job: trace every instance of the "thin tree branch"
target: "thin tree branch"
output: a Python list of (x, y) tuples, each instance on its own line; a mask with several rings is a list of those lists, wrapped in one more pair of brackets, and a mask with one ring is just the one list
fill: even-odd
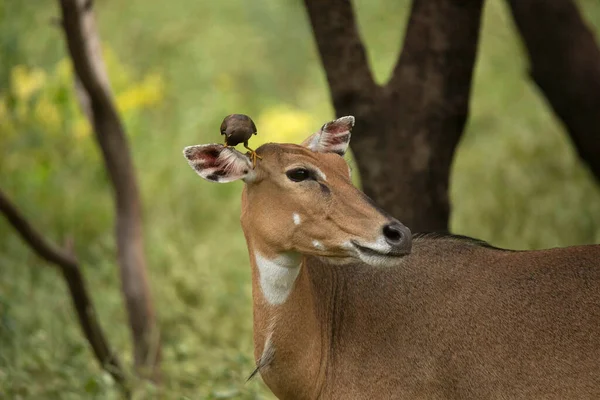
[(116, 208), (116, 239), (122, 286), (134, 343), (134, 357), (137, 370), (145, 376), (148, 372), (154, 380), (159, 380), (160, 351), (158, 329), (149, 289), (146, 263), (144, 254), (140, 196), (127, 140), (123, 126), (115, 107), (106, 70), (102, 56), (100, 41), (96, 28), (91, 0), (60, 0), (63, 25), (66, 40), (76, 74), (89, 98), (91, 113), (91, 121), (114, 189)]
[(111, 349), (98, 321), (94, 307), (77, 260), (71, 253), (57, 247), (41, 235), (26, 219), (0, 189), (0, 211), (19, 234), (23, 240), (38, 256), (59, 268), (64, 277), (70, 292), (73, 305), (76, 310), (80, 326), (96, 357), (102, 368), (108, 372), (128, 395), (129, 393), (124, 371), (118, 358)]
[(61, 268), (73, 269), (77, 269), (77, 262), (71, 255), (49, 242), (34, 229), (26, 219), (21, 215), (17, 209), (9, 200), (4, 193), (0, 190), (0, 210), (9, 222), (18, 232), (24, 241), (42, 258), (54, 264), (61, 266)]
[(370, 93), (377, 90), (378, 86), (373, 79), (368, 63), (367, 54), (360, 37), (350, 0), (332, 0), (328, 1), (314, 0), (304, 0), (312, 27), (321, 59), (331, 91), (336, 111), (346, 108), (348, 104), (357, 104), (364, 93)]
[(520, 32), (528, 53), (530, 62), (530, 76), (543, 93), (556, 114), (560, 118), (569, 134), (580, 156), (587, 164), (600, 183), (600, 51), (592, 32), (586, 25), (572, 0), (507, 0), (515, 22)]

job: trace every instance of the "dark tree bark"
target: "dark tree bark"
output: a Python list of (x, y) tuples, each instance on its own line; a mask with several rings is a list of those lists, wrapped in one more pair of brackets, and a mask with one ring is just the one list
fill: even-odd
[(105, 66), (102, 57), (99, 37), (96, 29), (91, 0), (60, 0), (62, 12), (62, 22), (68, 47), (76, 74), (88, 97), (89, 107), (88, 114), (91, 118), (96, 138), (100, 146), (106, 167), (114, 189), (116, 208), (116, 233), (118, 258), (124, 295), (133, 337), (135, 363), (137, 371), (158, 381), (159, 375), (160, 351), (158, 329), (149, 289), (143, 245), (143, 241), (140, 197), (126, 135), (115, 107)]
[(62, 273), (70, 292), (72, 302), (77, 314), (79, 323), (85, 336), (102, 368), (108, 372), (128, 395), (129, 391), (123, 369), (117, 356), (111, 349), (98, 321), (94, 307), (77, 260), (72, 253), (59, 248), (48, 241), (39, 233), (0, 190), (0, 211), (19, 234), (26, 244), (28, 244), (37, 255), (48, 262), (58, 267)]
[(384, 87), (375, 83), (368, 65), (364, 47), (359, 36), (350, 0), (304, 0), (329, 84), (332, 99), (337, 115), (355, 115), (356, 124), (351, 145), (361, 173), (364, 192), (414, 231), (432, 231), (447, 230), (450, 209), (448, 195), (450, 169), (455, 149), (467, 120), (471, 82), (479, 35), (482, 0), (414, 0), (407, 29), (404, 46), (389, 82)]
[(593, 34), (586, 25), (572, 0), (508, 0), (516, 26), (519, 30), (527, 50), (530, 62), (530, 76), (543, 93), (556, 114), (560, 118), (569, 134), (580, 156), (600, 183), (600, 51)]

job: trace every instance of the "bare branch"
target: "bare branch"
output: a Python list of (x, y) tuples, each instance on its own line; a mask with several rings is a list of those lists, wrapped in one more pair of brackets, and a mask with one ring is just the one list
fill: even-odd
[(80, 326), (96, 357), (102, 368), (112, 375), (116, 382), (128, 393), (127, 383), (123, 369), (116, 355), (110, 348), (97, 319), (95, 310), (77, 261), (74, 255), (57, 247), (48, 241), (37, 231), (33, 227), (5, 195), (0, 189), (0, 211), (19, 234), (25, 243), (29, 245), (38, 256), (56, 266), (61, 270), (70, 292), (72, 301), (77, 313)]
[(580, 156), (588, 165), (600, 183), (600, 51), (593, 34), (583, 20), (575, 4), (570, 0), (508, 0), (514, 19), (526, 46), (530, 61), (531, 77), (543, 93), (557, 115), (561, 119), (571, 138)]
[(135, 362), (138, 371), (144, 374), (149, 373), (153, 379), (159, 380), (160, 348), (156, 321), (149, 290), (143, 244), (140, 197), (132, 161), (125, 132), (114, 103), (105, 66), (102, 57), (100, 41), (95, 25), (92, 4), (89, 0), (60, 0), (65, 36), (76, 74), (88, 96), (91, 112), (91, 121), (114, 189), (116, 206), (116, 230), (118, 257), (124, 294), (133, 337)]
[(21, 215), (17, 209), (4, 194), (0, 189), (0, 210), (11, 224), (18, 232), (24, 241), (42, 258), (52, 263), (67, 269), (73, 269), (77, 268), (77, 261), (71, 255), (49, 242), (37, 232), (34, 229), (25, 218)]
[(334, 105), (337, 111), (354, 106), (365, 93), (371, 93), (378, 89), (370, 71), (366, 51), (360, 38), (350, 0), (333, 0), (329, 1), (311, 0), (304, 0), (313, 30), (317, 45), (330, 87)]

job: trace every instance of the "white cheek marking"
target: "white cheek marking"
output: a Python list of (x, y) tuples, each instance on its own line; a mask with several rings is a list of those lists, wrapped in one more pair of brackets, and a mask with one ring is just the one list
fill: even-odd
[(313, 239), (312, 243), (315, 248), (321, 250), (325, 250), (325, 247), (320, 241), (314, 240)]
[(342, 243), (341, 247), (347, 250), (354, 250), (354, 247), (350, 241), (346, 241)]
[[(401, 259), (393, 258), (389, 258), (380, 256), (372, 255), (368, 255), (358, 251), (359, 258), (365, 263), (372, 266), (377, 267), (387, 267), (400, 264), (402, 261)], [(361, 242), (360, 244), (365, 247), (367, 247), (383, 254), (389, 253), (392, 249), (383, 236), (380, 236), (376, 241), (372, 242)]]
[(300, 271), (300, 255), (281, 255), (274, 259), (267, 259), (257, 252), (255, 255), (256, 264), (259, 271), (261, 289), (264, 297), (270, 305), (278, 305), (284, 303), (293, 289), (294, 283)]
[(294, 213), (293, 214), (293, 221), (295, 225), (299, 225), (301, 223), (301, 219), (299, 215), (300, 214)]
[(361, 245), (372, 249), (383, 253), (387, 253), (391, 251), (392, 249), (391, 245), (387, 243), (385, 239), (381, 234), (377, 239), (376, 241), (372, 242), (360, 242)]

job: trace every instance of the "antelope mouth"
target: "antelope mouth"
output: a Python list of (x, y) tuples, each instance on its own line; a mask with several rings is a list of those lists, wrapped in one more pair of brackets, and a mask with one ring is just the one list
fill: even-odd
[(402, 258), (410, 253), (410, 250), (406, 250), (389, 248), (385, 249), (381, 248), (375, 248), (363, 245), (352, 239), (350, 242), (353, 246), (361, 260), (367, 264), (376, 266), (389, 264)]

